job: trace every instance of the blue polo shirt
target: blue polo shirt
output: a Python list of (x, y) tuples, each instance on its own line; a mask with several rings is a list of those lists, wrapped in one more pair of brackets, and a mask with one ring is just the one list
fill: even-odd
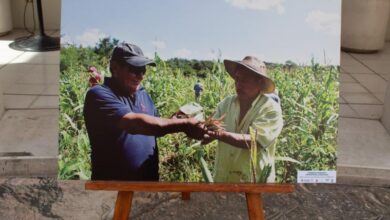
[(125, 131), (118, 128), (119, 120), (125, 115), (130, 112), (147, 114), (153, 116), (158, 116), (156, 109), (151, 98), (143, 88), (136, 91), (133, 97), (120, 91), (114, 78), (105, 78), (104, 84), (95, 86), (88, 90), (85, 101), (84, 110), (84, 118), (91, 146), (92, 174), (91, 180), (119, 180), (142, 181), (158, 181), (159, 177), (158, 172), (158, 152), (156, 138), (155, 136), (137, 135), (130, 134)]

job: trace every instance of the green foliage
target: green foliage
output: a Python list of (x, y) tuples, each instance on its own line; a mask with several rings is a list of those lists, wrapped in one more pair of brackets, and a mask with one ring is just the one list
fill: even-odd
[(60, 109), (61, 113), (59, 122), (60, 130), (59, 139), (60, 137), (59, 150), (59, 177), (62, 179), (69, 179), (80, 178), (85, 179), (89, 178), (91, 174), (90, 157), (90, 147), (82, 114), (84, 103), (84, 98), (86, 90), (88, 86), (88, 80), (89, 76), (85, 70), (79, 66), (61, 72), (60, 89)]
[[(276, 168), (277, 182), (295, 182), (297, 170), (331, 170), (336, 168), (336, 141), (338, 110), (338, 71), (332, 66), (324, 67), (314, 63), (310, 66), (298, 66), (287, 73), (283, 71), (283, 65), (271, 65), (270, 73), (276, 84), (281, 98), (285, 125), (277, 143), (277, 155), (281, 158), (292, 158), (277, 161)], [(94, 66), (102, 73), (108, 66), (107, 49), (119, 41), (109, 40), (99, 44), (94, 48), (81, 48), (70, 46), (62, 49), (61, 54), (60, 107), (60, 143), (59, 178), (66, 179), (89, 178), (91, 173), (90, 148), (82, 114), (85, 94), (88, 88), (88, 78), (87, 67)], [(157, 66), (148, 68), (143, 84), (151, 96), (161, 116), (165, 118), (170, 117), (181, 106), (195, 100), (193, 87), (201, 72), (205, 73), (200, 79), (204, 89), (199, 102), (204, 108), (205, 116), (211, 115), (220, 101), (227, 96), (235, 93), (233, 80), (226, 72), (221, 61), (192, 61), (176, 59), (164, 61), (156, 54), (155, 59)], [(162, 181), (183, 181), (196, 182), (203, 181), (201, 163), (212, 169), (215, 158), (216, 141), (203, 146), (180, 133), (167, 135), (158, 139), (160, 163), (160, 176)], [(200, 161), (198, 151), (201, 146), (204, 161)], [(264, 172), (261, 178), (265, 180), (268, 172)]]
[(277, 150), (277, 155), (284, 157), (289, 157), (301, 162), (301, 164), (293, 163), (287, 160), (279, 160), (276, 165), (277, 169), (277, 180), (280, 181), (292, 182), (296, 181), (297, 170), (332, 170), (336, 169), (336, 142), (338, 111), (338, 72), (336, 68), (332, 66), (324, 67), (313, 63), (312, 66), (302, 67), (286, 74), (276, 68), (271, 74), (279, 90), (279, 95), (282, 101), (282, 106), (284, 118), (284, 127), (278, 141)]
[(171, 72), (177, 69), (180, 69), (182, 74), (185, 76), (194, 76), (199, 77), (205, 79), (208, 75), (212, 69), (214, 65), (214, 62), (210, 61), (189, 60), (177, 58), (172, 58), (174, 59), (170, 59), (165, 62)]

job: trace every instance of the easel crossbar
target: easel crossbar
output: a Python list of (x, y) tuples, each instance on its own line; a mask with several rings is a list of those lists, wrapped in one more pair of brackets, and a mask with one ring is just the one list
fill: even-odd
[(90, 190), (124, 191), (128, 191), (135, 192), (133, 191), (144, 192), (233, 192), (256, 193), (262, 193), (266, 192), (271, 193), (289, 193), (294, 191), (294, 186), (291, 184), (269, 184), (271, 183), (263, 184), (239, 183), (238, 184), (230, 183), (182, 183), (160, 182), (140, 182), (118, 181), (87, 181), (85, 184), (85, 189)]

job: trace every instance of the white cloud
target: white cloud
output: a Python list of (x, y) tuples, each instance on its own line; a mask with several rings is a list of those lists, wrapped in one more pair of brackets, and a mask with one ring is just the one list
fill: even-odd
[(97, 44), (99, 40), (103, 38), (108, 37), (108, 35), (107, 35), (96, 28), (92, 28), (90, 29), (86, 29), (82, 34), (75, 37), (75, 42), (77, 45), (88, 46), (95, 46), (96, 42)]
[(153, 42), (152, 40), (152, 45), (157, 49), (162, 49), (166, 48), (166, 43), (164, 41), (158, 40), (154, 40)]
[(182, 58), (189, 58), (189, 57), (192, 53), (191, 51), (185, 48), (181, 48), (183, 49), (176, 50), (175, 53), (176, 56)]
[(233, 6), (243, 9), (260, 10), (267, 10), (274, 9), (276, 10), (278, 14), (282, 14), (286, 11), (283, 5), (283, 0), (225, 0), (225, 1)]
[(75, 44), (74, 43), (73, 39), (69, 36), (67, 35), (62, 35), (60, 41), (61, 39), (61, 45), (71, 44)]
[(310, 27), (316, 31), (323, 32), (330, 35), (335, 36), (339, 36), (340, 34), (340, 29), (341, 21), (340, 14), (332, 13), (328, 13), (318, 10), (314, 11), (311, 11), (307, 16), (305, 21)]

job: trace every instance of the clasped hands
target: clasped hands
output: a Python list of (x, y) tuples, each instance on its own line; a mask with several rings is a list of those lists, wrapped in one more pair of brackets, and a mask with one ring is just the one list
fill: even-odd
[(202, 144), (206, 144), (219, 137), (220, 135), (220, 131), (215, 131), (208, 129), (204, 122), (196, 120), (197, 119), (192, 118), (188, 118), (188, 125), (184, 132), (189, 137), (197, 140), (201, 140)]

